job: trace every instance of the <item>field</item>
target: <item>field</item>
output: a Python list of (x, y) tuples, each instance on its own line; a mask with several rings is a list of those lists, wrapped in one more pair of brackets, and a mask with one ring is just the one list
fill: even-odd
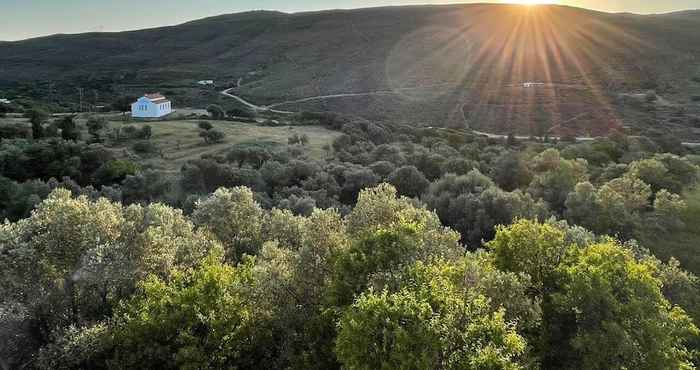
[[(141, 163), (163, 170), (176, 171), (189, 160), (200, 158), (203, 155), (225, 154), (234, 144), (249, 143), (262, 144), (272, 146), (286, 144), (289, 137), (296, 134), (309, 136), (308, 148), (312, 158), (322, 158), (325, 154), (323, 146), (333, 141), (340, 133), (316, 126), (300, 126), (266, 127), (248, 123), (221, 121), (209, 121), (215, 128), (225, 133), (226, 137), (222, 143), (206, 145), (199, 135), (200, 130), (197, 125), (201, 120), (185, 120), (183, 121), (160, 121), (147, 123), (153, 128), (153, 135), (151, 141), (162, 151), (162, 157), (157, 155), (152, 158), (146, 159)], [(121, 124), (113, 121), (112, 125)], [(137, 127), (144, 124), (136, 123)]]
[[(225, 154), (234, 144), (256, 144), (271, 147), (288, 144), (288, 138), (296, 134), (308, 136), (309, 140), (307, 147), (311, 158), (319, 159), (324, 157), (326, 152), (323, 148), (325, 144), (330, 144), (341, 133), (318, 126), (281, 126), (275, 127), (261, 126), (251, 123), (209, 120), (213, 127), (225, 134), (224, 142), (213, 144), (206, 144), (199, 135), (200, 131), (197, 124), (203, 120), (179, 120), (125, 123), (118, 120), (119, 116), (105, 116), (110, 120), (105, 132), (120, 126), (130, 125), (139, 128), (147, 124), (152, 127), (152, 136), (150, 140), (159, 152), (149, 155), (139, 155), (135, 153), (132, 147), (136, 140), (128, 140), (117, 142), (107, 139), (105, 145), (112, 150), (119, 156), (131, 159), (146, 167), (169, 172), (177, 172), (186, 161), (199, 158), (204, 155), (214, 155)], [(19, 117), (5, 117), (0, 119), (0, 126), (9, 125), (19, 125), (24, 126), (29, 130), (30, 125), (27, 119)], [(82, 130), (83, 140), (89, 137), (85, 127), (86, 117), (81, 115), (76, 121)]]

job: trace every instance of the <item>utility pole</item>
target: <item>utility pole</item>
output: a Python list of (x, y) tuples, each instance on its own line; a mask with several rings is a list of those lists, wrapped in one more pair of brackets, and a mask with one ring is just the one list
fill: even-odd
[(83, 112), (83, 95), (84, 89), (82, 88), (77, 88), (78, 91), (80, 96), (79, 111), (82, 112)]

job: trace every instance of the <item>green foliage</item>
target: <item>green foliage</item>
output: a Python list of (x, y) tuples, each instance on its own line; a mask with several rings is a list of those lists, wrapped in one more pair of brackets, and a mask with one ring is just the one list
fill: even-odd
[(198, 127), (203, 130), (207, 131), (213, 129), (213, 126), (210, 122), (206, 121), (201, 121), (199, 122), (198, 123)]
[(57, 125), (61, 130), (61, 136), (64, 140), (68, 140), (77, 141), (80, 137), (80, 132), (75, 122), (75, 116), (65, 116), (59, 120)]
[(473, 248), (480, 246), (482, 242), (492, 239), (497, 225), (509, 224), (518, 217), (531, 218), (543, 218), (547, 213), (546, 208), (542, 202), (536, 202), (529, 195), (519, 191), (511, 192), (505, 192), (499, 189), (489, 178), (475, 170), (464, 176), (456, 176), (449, 173), (441, 179), (433, 183), (423, 197), (423, 201), (438, 214), (443, 222), (461, 233), (463, 242)]
[[(0, 290), (2, 294), (0, 309), (16, 305), (24, 312), (23, 325), (35, 328), (25, 333), (32, 343), (46, 343), (53, 337), (66, 335), (63, 330), (71, 326), (82, 327), (109, 317), (120, 300), (127, 298), (133, 291), (137, 281), (150, 274), (166, 278), (175, 271), (195, 266), (209, 253), (221, 253), (221, 247), (202, 233), (194, 230), (194, 226), (177, 210), (157, 204), (124, 208), (103, 198), (92, 202), (85, 196), (73, 198), (68, 190), (58, 189), (39, 205), (30, 217), (16, 223), (3, 224), (0, 228)], [(27, 294), (27, 292), (41, 292), (41, 294)]]
[(32, 109), (26, 114), (28, 117), (32, 126), (32, 139), (39, 139), (43, 137), (43, 124), (47, 121), (49, 117), (48, 113), (40, 109)]
[(214, 144), (223, 142), (225, 138), (225, 133), (221, 131), (215, 129), (212, 129), (208, 130), (202, 130), (199, 135), (199, 136), (203, 138), (206, 144)]
[(245, 254), (256, 255), (262, 245), (262, 239), (263, 211), (254, 199), (253, 194), (248, 188), (239, 187), (230, 189), (221, 188), (204, 200), (197, 202), (192, 218), (195, 224), (205, 227), (209, 230), (222, 242), (226, 249), (227, 260), (234, 262), (241, 261)]
[(127, 160), (111, 160), (100, 167), (98, 171), (94, 174), (96, 179), (99, 184), (108, 184), (120, 182), (130, 175), (135, 175), (139, 169), (138, 164)]
[(562, 365), (568, 368), (595, 369), (603, 367), (610, 368), (663, 369), (689, 368), (691, 355), (684, 343), (691, 337), (698, 334), (698, 330), (682, 309), (672, 305), (663, 297), (654, 266), (648, 262), (635, 260), (631, 252), (612, 242), (592, 245), (583, 249), (564, 264), (560, 270), (562, 283), (560, 290), (552, 296), (553, 309), (556, 314), (551, 315), (550, 330), (564, 337), (551, 338), (551, 344), (561, 349), (549, 352), (547, 361), (553, 361), (550, 365)]
[(111, 331), (113, 356), (110, 362), (113, 366), (132, 368), (136, 367), (193, 369), (212, 368), (253, 368), (270, 356), (272, 348), (268, 347), (272, 334), (264, 326), (269, 313), (257, 307), (252, 299), (253, 261), (249, 260), (235, 268), (221, 263), (210, 257), (197, 269), (174, 274), (168, 282), (152, 276), (140, 284), (140, 292), (116, 312)]
[(388, 176), (387, 181), (396, 187), (399, 193), (399, 194), (411, 197), (418, 197), (423, 194), (430, 184), (423, 174), (414, 166), (405, 166), (397, 169)]
[(210, 116), (215, 120), (220, 120), (224, 119), (226, 115), (225, 112), (221, 106), (213, 104), (212, 104), (206, 107), (206, 109)]
[(553, 149), (548, 149), (534, 158), (531, 168), (535, 176), (529, 188), (530, 193), (536, 198), (540, 198), (547, 202), (550, 208), (557, 212), (563, 212), (566, 199), (568, 195), (575, 187), (580, 182), (586, 181), (588, 177), (587, 172), (587, 165), (585, 161), (581, 160), (567, 160), (562, 158), (557, 150)]
[(366, 369), (428, 368), (462, 369), (466, 368), (481, 369), (517, 369), (522, 367), (518, 360), (525, 353), (526, 343), (504, 319), (504, 310), (491, 311), (487, 298), (481, 295), (461, 292), (443, 276), (428, 274), (431, 270), (418, 264), (410, 273), (413, 283), (395, 292), (384, 291), (378, 294), (371, 290), (362, 294), (340, 319), (336, 350), (339, 359), (347, 368)]
[(497, 228), (496, 237), (486, 246), (493, 251), (496, 266), (502, 270), (520, 273), (525, 273), (531, 277), (534, 288), (541, 292), (551, 281), (552, 276), (566, 255), (569, 248), (565, 240), (565, 232), (551, 224), (541, 224), (535, 221), (519, 220), (509, 226), (504, 226)]

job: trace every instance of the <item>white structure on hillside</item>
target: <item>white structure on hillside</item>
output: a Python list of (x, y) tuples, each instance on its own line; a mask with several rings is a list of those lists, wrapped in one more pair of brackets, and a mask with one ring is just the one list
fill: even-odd
[(159, 93), (155, 93), (153, 94), (147, 94), (136, 101), (136, 102), (131, 105), (132, 117), (137, 118), (157, 118), (165, 116), (172, 113), (171, 101), (170, 101)]
[(8, 105), (6, 104), (11, 104), (11, 101), (7, 99), (1, 98), (0, 99), (0, 103), (4, 104)]
[(523, 82), (523, 87), (526, 88), (530, 88), (534, 87), (543, 86), (545, 85), (545, 83), (539, 82), (525, 82), (524, 84)]
[(212, 80), (200, 80), (202, 81), (198, 81), (199, 86), (200, 85), (205, 85), (203, 86), (210, 85), (214, 85), (214, 81)]

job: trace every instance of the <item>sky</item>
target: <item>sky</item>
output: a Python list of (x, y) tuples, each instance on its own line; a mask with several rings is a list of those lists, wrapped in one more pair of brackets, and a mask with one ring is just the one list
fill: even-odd
[[(251, 10), (273, 10), (292, 12), (342, 8), (356, 8), (391, 5), (440, 4), (470, 2), (466, 0), (457, 1), (443, 0), (248, 0), (110, 0), (0, 0), (0, 40), (10, 41), (58, 33), (74, 33), (98, 31), (118, 31), (172, 25), (209, 16)], [(550, 2), (612, 12), (658, 13), (690, 9), (700, 9), (700, 0), (547, 0)], [(493, 0), (489, 2), (512, 2), (537, 0)]]

